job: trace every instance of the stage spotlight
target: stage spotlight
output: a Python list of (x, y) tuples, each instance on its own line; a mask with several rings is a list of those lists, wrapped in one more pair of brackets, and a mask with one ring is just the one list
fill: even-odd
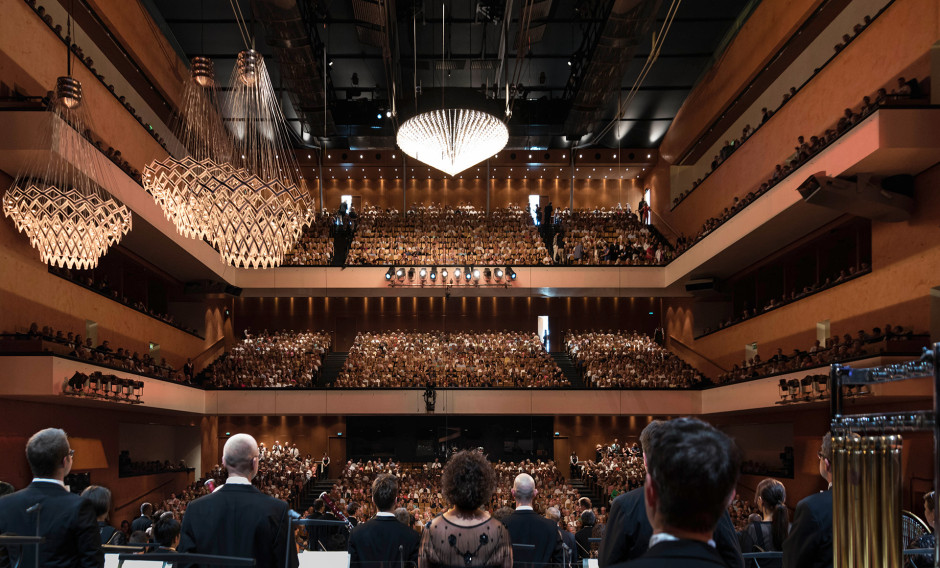
[(405, 272), (404, 268), (401, 268), (401, 267), (397, 269), (395, 273), (398, 278), (403, 278), (405, 273)]
[(495, 275), (497, 279), (501, 279), (503, 277), (504, 273), (503, 269), (499, 268), (498, 268), (496, 269), (495, 270)]
[(394, 274), (394, 267), (389, 267), (389, 268), (385, 275), (386, 280), (391, 280), (391, 279)]
[(506, 273), (508, 276), (510, 280), (515, 280), (517, 276), (515, 272), (511, 267), (507, 267), (506, 269)]
[(425, 279), (427, 276), (427, 269), (424, 267), (422, 267), (419, 272), (419, 275), (421, 279)]
[[(432, 267), (430, 274), (430, 278), (432, 281), (436, 281), (437, 277), (437, 269), (436, 267)], [(446, 273), (445, 276), (446, 278)]]
[(474, 268), (472, 272), (474, 280), (479, 280), (480, 276), (480, 270), (475, 268)]
[(413, 280), (415, 277), (415, 270), (413, 267), (408, 270), (408, 276), (409, 280)]
[(441, 272), (442, 278), (445, 279), (448, 277), (448, 270), (445, 268), (443, 268)]
[(484, 276), (486, 280), (490, 280), (492, 276), (492, 273), (489, 267), (484, 270)]
[(461, 270), (459, 267), (454, 269), (454, 277), (459, 280), (459, 279), (461, 275)]
[(468, 282), (471, 280), (472, 276), (471, 271), (472, 273), (472, 269), (468, 266), (464, 266), (464, 271), (465, 277)]

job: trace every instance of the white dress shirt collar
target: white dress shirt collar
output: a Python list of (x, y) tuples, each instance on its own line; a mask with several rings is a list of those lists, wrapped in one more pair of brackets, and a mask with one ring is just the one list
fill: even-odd
[(58, 484), (60, 486), (65, 490), (65, 485), (63, 481), (57, 479), (47, 478), (41, 478), (37, 477), (32, 479), (33, 483), (37, 482)]
[(244, 477), (238, 476), (234, 476), (230, 475), (226, 481), (226, 485), (230, 484), (235, 485), (251, 485), (251, 481)]

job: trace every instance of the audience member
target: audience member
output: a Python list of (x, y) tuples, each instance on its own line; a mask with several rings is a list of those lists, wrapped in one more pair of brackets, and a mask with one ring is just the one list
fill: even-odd
[(305, 228), (299, 240), (285, 256), (283, 266), (327, 266), (331, 264), (334, 252), (334, 243), (331, 229), (333, 225), (334, 217), (328, 213), (321, 211), (314, 216), (310, 225)]
[(225, 355), (215, 361), (201, 373), (204, 384), (220, 388), (245, 388), (284, 387), (307, 388), (314, 386), (318, 378), (322, 361), (331, 344), (329, 333), (308, 331), (303, 332), (285, 331), (270, 333), (264, 331), (254, 336), (249, 336), (237, 344)]
[(663, 348), (649, 337), (635, 332), (570, 332), (566, 341), (566, 349), (581, 371), (587, 386), (599, 388), (684, 388), (695, 386), (702, 381), (702, 376), (697, 371), (674, 354)]
[[(924, 518), (931, 531), (921, 536), (918, 540), (911, 544), (910, 548), (927, 548), (936, 550), (936, 494), (934, 490), (924, 495)], [(909, 557), (914, 568), (931, 568), (935, 567), (934, 558), (932, 554), (922, 554)]]
[(561, 234), (565, 240), (560, 258), (565, 264), (600, 265), (664, 265), (673, 257), (670, 245), (655, 229), (632, 214), (620, 208), (602, 209), (578, 210), (563, 209), (557, 213)]
[(109, 516), (111, 505), (111, 491), (103, 486), (91, 485), (82, 490), (81, 496), (92, 504), (97, 520), (100, 539), (100, 544), (105, 545), (121, 545), (126, 544), (126, 540), (125, 535), (107, 522)]
[(148, 502), (144, 502), (140, 507), (140, 516), (135, 519), (131, 524), (131, 532), (144, 531), (152, 527), (152, 522), (153, 508), (152, 504)]
[(389, 567), (396, 563), (408, 562), (412, 565), (417, 564), (420, 539), (420, 535), (409, 527), (398, 522), (393, 512), (398, 499), (399, 484), (396, 476), (388, 474), (378, 474), (371, 486), (372, 499), (376, 510), (375, 516), (370, 520), (357, 526), (350, 534), (348, 542), (351, 566), (375, 566), (379, 568)]
[[(741, 551), (748, 552), (782, 551), (783, 543), (789, 532), (789, 516), (786, 505), (786, 491), (784, 485), (775, 479), (768, 478), (761, 481), (758, 485), (755, 492), (755, 502), (760, 511), (759, 520), (748, 524), (746, 528), (741, 534)], [(750, 568), (778, 568), (782, 566), (782, 561), (778, 559), (760, 560), (759, 566), (752, 561), (748, 563)]]

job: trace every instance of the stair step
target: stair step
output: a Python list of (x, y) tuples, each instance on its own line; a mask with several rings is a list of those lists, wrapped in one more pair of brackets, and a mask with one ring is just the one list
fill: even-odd
[(566, 352), (551, 352), (550, 354), (556, 364), (567, 378), (572, 387), (578, 388), (582, 388), (585, 386), (577, 369), (577, 367)]

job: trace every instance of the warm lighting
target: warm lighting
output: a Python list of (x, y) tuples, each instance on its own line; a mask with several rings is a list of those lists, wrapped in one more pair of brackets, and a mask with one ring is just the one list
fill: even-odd
[(42, 147), (49, 147), (52, 153), (27, 165), (3, 196), (2, 204), (4, 214), (11, 218), (19, 231), (26, 233), (32, 246), (39, 251), (41, 260), (48, 264), (65, 268), (88, 269), (96, 267), (100, 258), (129, 232), (132, 223), (130, 211), (103, 188), (112, 183), (101, 154), (79, 134), (92, 130), (87, 122), (80, 82), (70, 77), (59, 77), (51, 102), (50, 113), (51, 126), (43, 135)]
[(494, 116), (481, 111), (466, 109), (442, 109), (419, 114), (402, 124), (397, 134), (397, 145), (409, 156), (452, 176), (457, 174), (495, 154), (505, 146), (508, 141), (508, 130), (505, 124)]

